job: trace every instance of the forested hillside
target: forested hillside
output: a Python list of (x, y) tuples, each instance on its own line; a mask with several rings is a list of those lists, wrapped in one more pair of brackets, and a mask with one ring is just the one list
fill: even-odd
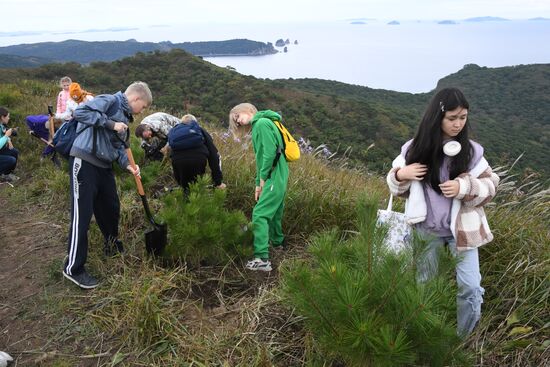
[(40, 57), (28, 56), (11, 55), (7, 54), (2, 54), (0, 57), (0, 68), (14, 68), (21, 67), (19, 68), (35, 67), (46, 64), (54, 62), (54, 60)]
[[(97, 62), (85, 67), (73, 63), (47, 65), (31, 70), (5, 70), (0, 72), (2, 80), (33, 79), (55, 83), (61, 75), (69, 75), (93, 93), (112, 92), (134, 80), (146, 80), (153, 90), (156, 109), (169, 111), (184, 110), (200, 116), (207, 121), (226, 124), (228, 110), (233, 104), (248, 100), (262, 108), (270, 108), (281, 112), (292, 130), (298, 135), (311, 140), (314, 145), (325, 143), (334, 151), (343, 152), (348, 146), (352, 147), (351, 160), (365, 165), (370, 169), (380, 171), (385, 170), (403, 142), (412, 137), (431, 93), (414, 94), (380, 90), (317, 79), (263, 80), (218, 67), (180, 50), (166, 52), (140, 53), (133, 57), (109, 63)], [(550, 64), (543, 64), (489, 69), (471, 65), (439, 81), (438, 87), (454, 85), (463, 89), (470, 102), (471, 108), (470, 120), (474, 131), (473, 138), (485, 146), (486, 153), (493, 165), (510, 163), (525, 152), (518, 165), (523, 168), (531, 168), (546, 177), (550, 171), (548, 152), (550, 148), (550, 96), (547, 92), (550, 81)], [(374, 142), (374, 148), (366, 150)]]
[[(172, 43), (168, 41), (164, 42), (139, 42), (135, 40), (117, 41), (97, 41), (93, 42), (77, 40), (69, 40), (58, 42), (46, 42), (30, 44), (23, 44), (0, 47), (0, 54), (16, 55), (26, 58), (30, 57), (46, 59), (57, 62), (76, 62), (85, 64), (96, 61), (113, 61), (125, 57), (132, 56), (138, 52), (149, 52), (157, 50), (166, 51), (173, 49), (182, 49), (194, 55), (201, 56), (253, 55), (265, 55), (277, 52), (271, 43), (266, 43), (243, 39), (231, 39), (233, 40), (196, 42)], [(28, 67), (32, 65), (23, 63), (17, 67)], [(13, 63), (3, 67), (14, 67)]]

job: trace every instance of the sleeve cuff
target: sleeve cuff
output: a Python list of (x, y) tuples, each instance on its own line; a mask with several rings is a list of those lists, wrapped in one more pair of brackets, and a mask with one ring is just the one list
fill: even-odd
[(461, 200), (466, 196), (469, 191), (469, 182), (467, 179), (461, 178), (460, 177), (455, 179), (459, 184), (459, 191), (455, 199)]
[(106, 127), (111, 130), (114, 130), (115, 122), (111, 120), (109, 120), (105, 122), (105, 127)]

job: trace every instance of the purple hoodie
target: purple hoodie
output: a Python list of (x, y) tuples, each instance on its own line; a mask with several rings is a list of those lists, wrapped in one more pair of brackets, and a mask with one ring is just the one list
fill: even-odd
[[(427, 208), (427, 213), (425, 221), (417, 224), (416, 228), (420, 229), (440, 237), (453, 236), (450, 228), (451, 216), (452, 198), (447, 198), (433, 190), (431, 186), (428, 182), (422, 181)], [(473, 156), (468, 166), (469, 171), (482, 159), (484, 148), (479, 144), (470, 140), (473, 150)], [(451, 158), (445, 155), (440, 171), (440, 182), (442, 183), (449, 180), (449, 167)], [(401, 147), (401, 154), (404, 158), (412, 142), (412, 138)]]

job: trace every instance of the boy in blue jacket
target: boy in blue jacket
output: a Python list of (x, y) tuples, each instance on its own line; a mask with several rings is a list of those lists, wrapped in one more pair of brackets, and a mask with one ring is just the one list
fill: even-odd
[(122, 243), (118, 238), (118, 228), (120, 213), (120, 206), (112, 164), (115, 160), (123, 168), (135, 175), (139, 175), (139, 166), (135, 171), (130, 165), (125, 149), (129, 144), (128, 123), (133, 121), (132, 114), (138, 114), (152, 103), (152, 95), (147, 83), (135, 82), (128, 87), (124, 93), (119, 92), (113, 95), (100, 95), (80, 106), (75, 111), (75, 118), (78, 122), (77, 135), (70, 152), (69, 169), (71, 184), (71, 224), (69, 232), (68, 255), (64, 265), (63, 275), (82, 288), (89, 289), (98, 287), (98, 281), (86, 271), (84, 266), (87, 258), (88, 242), (87, 232), (93, 214), (105, 240), (105, 255), (123, 251)]

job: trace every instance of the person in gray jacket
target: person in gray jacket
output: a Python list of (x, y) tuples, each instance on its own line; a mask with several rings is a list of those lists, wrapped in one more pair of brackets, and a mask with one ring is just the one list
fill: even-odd
[(74, 115), (77, 122), (77, 136), (73, 143), (69, 161), (71, 185), (71, 225), (69, 230), (68, 253), (64, 266), (63, 275), (82, 288), (89, 289), (97, 287), (98, 281), (85, 270), (87, 256), (88, 244), (87, 232), (93, 214), (105, 240), (104, 252), (108, 256), (124, 250), (122, 244), (118, 237), (118, 229), (120, 213), (120, 206), (112, 164), (116, 160), (120, 166), (135, 175), (139, 175), (139, 167), (132, 168), (125, 150), (129, 141), (128, 123), (134, 120), (131, 114), (138, 114), (153, 102), (151, 92), (146, 82), (135, 82), (128, 87), (124, 93), (120, 92), (113, 95), (99, 95), (77, 108)]

